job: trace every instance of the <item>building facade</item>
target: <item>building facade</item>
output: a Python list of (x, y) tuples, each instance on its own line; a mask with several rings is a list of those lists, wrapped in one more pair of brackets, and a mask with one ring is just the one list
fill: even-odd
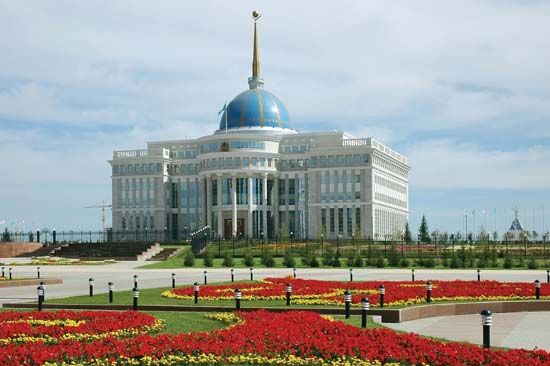
[(387, 239), (401, 237), (408, 218), (408, 173), (410, 168), (405, 157), (372, 138), (357, 138), (344, 132), (301, 133), (294, 129), (288, 111), (278, 98), (263, 88), (264, 84), (260, 71), (256, 18), (255, 16), (252, 77), (248, 79), (249, 89), (235, 97), (222, 111), (219, 128), (213, 134), (195, 139), (152, 142), (147, 143), (147, 150), (115, 151), (111, 160), (112, 178), (113, 230), (166, 230), (175, 239), (208, 225), (221, 238), (241, 237), (274, 239), (278, 237), (311, 238), (327, 237)]

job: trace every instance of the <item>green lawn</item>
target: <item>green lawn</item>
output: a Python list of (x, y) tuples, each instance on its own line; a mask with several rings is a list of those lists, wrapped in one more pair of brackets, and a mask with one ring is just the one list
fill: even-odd
[(224, 328), (228, 326), (227, 325), (215, 320), (204, 318), (207, 313), (193, 312), (174, 312), (152, 311), (147, 311), (147, 313), (165, 321), (165, 328), (159, 332), (162, 333), (169, 333), (173, 334), (206, 331)]

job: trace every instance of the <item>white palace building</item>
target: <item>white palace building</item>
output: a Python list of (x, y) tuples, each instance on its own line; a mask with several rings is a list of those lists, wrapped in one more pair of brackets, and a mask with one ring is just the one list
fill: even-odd
[(350, 238), (354, 237), (378, 239), (400, 238), (408, 218), (408, 171), (407, 158), (372, 138), (356, 138), (345, 132), (300, 133), (291, 122), (290, 115), (281, 100), (264, 89), (264, 82), (260, 75), (257, 29), (255, 12), (252, 75), (248, 80), (249, 89), (236, 96), (223, 110), (218, 130), (211, 134), (197, 139), (148, 142), (145, 150), (115, 151), (111, 160), (112, 178), (113, 230), (166, 230), (176, 239), (183, 233), (191, 232), (208, 225), (214, 234), (226, 239), (233, 237), (264, 238), (290, 237), (299, 238)]

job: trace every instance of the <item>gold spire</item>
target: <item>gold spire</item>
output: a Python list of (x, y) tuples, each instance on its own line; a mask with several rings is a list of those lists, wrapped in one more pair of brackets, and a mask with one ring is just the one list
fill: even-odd
[(254, 20), (254, 31), (253, 52), (252, 71), (252, 75), (248, 81), (250, 89), (263, 88), (263, 81), (260, 76), (259, 48), (258, 43), (257, 24), (257, 20), (262, 16), (256, 11), (252, 11), (252, 17)]
[(252, 77), (255, 78), (259, 78), (260, 72), (259, 52), (258, 45), (257, 24), (257, 20), (259, 17), (259, 13), (257, 17), (254, 17), (255, 14), (258, 14), (255, 12), (253, 12), (254, 22), (254, 31), (253, 52), (252, 73)]

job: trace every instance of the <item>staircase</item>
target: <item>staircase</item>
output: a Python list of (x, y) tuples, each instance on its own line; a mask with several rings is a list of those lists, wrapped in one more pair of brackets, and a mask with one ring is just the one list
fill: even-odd
[(107, 259), (124, 260), (147, 260), (161, 251), (159, 244), (124, 242), (122, 243), (83, 243), (65, 244), (53, 250), (52, 256), (68, 258), (75, 258), (87, 260), (103, 260)]
[(180, 252), (183, 248), (161, 248), (161, 251), (147, 260), (148, 261), (164, 261)]

